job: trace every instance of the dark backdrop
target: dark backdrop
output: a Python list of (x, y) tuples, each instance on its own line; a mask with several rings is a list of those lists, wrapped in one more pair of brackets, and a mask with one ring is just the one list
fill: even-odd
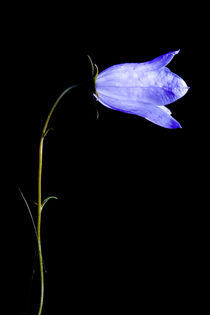
[[(192, 35), (188, 34), (193, 21), (182, 3), (135, 3), (88, 3), (42, 6), (24, 8), (20, 15), (13, 13), (11, 17), (11, 34), (8, 38), (9, 49), (8, 86), (12, 87), (8, 95), (7, 120), (3, 122), (9, 136), (7, 156), (10, 163), (7, 174), (13, 184), (11, 189), (15, 205), (10, 212), (13, 219), (15, 235), (11, 245), (14, 257), (12, 265), (15, 275), (12, 287), (17, 298), (17, 314), (36, 314), (39, 297), (39, 280), (38, 263), (33, 266), (36, 249), (36, 239), (28, 212), (18, 190), (20, 187), (29, 203), (36, 222), (36, 213), (38, 152), (39, 138), (44, 122), (52, 104), (65, 88), (77, 82), (80, 86), (65, 96), (56, 111), (50, 124), (53, 129), (49, 132), (44, 145), (43, 186), (43, 198), (49, 195), (57, 196), (58, 200), (49, 201), (43, 213), (42, 230), (43, 252), (46, 270), (46, 289), (45, 314), (79, 314), (86, 311), (96, 314), (124, 311), (130, 315), (136, 307), (140, 313), (146, 305), (149, 309), (155, 305), (160, 310), (164, 309), (166, 300), (170, 301), (169, 310), (186, 298), (183, 288), (190, 283), (192, 249), (197, 230), (191, 231), (195, 214), (190, 204), (189, 182), (193, 181), (189, 157), (192, 150), (192, 129), (191, 114), (193, 110), (192, 93)], [(191, 88), (185, 97), (170, 105), (174, 117), (182, 124), (183, 128), (178, 130), (170, 130), (159, 127), (142, 118), (110, 110), (95, 102), (92, 96), (90, 83), (91, 71), (87, 53), (97, 65), (100, 71), (114, 64), (126, 62), (144, 62), (167, 52), (182, 49), (168, 67), (184, 79)], [(96, 121), (96, 107), (100, 118)]]

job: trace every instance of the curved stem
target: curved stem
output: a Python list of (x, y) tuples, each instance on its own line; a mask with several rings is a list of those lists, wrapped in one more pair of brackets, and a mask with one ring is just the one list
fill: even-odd
[(38, 315), (41, 315), (43, 307), (44, 295), (44, 282), (43, 261), (42, 255), (41, 240), (41, 216), (42, 202), (41, 189), (42, 177), (42, 173), (43, 147), (44, 139), (46, 135), (49, 122), (52, 115), (55, 109), (59, 102), (65, 94), (73, 88), (77, 87), (79, 85), (73, 85), (68, 88), (58, 97), (56, 101), (53, 105), (48, 115), (41, 135), (39, 147), (39, 156), (38, 177), (38, 211), (37, 228), (38, 248), (39, 259), (40, 269), (40, 280), (41, 284), (40, 299), (39, 310)]

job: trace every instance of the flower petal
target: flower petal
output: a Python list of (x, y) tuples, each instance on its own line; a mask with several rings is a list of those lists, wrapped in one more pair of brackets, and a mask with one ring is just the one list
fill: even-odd
[(172, 117), (168, 112), (168, 110), (166, 107), (162, 106), (155, 107), (154, 105), (154, 109), (153, 107), (151, 111), (150, 108), (146, 114), (145, 118), (150, 121), (160, 126), (165, 128), (172, 129), (182, 128), (179, 122)]
[(108, 108), (131, 114), (134, 114), (143, 117), (152, 122), (160, 126), (171, 129), (180, 128), (181, 128), (181, 126), (171, 115), (171, 111), (167, 108), (164, 106), (159, 106), (153, 105), (146, 103), (137, 101), (129, 102), (129, 100), (121, 100), (100, 94), (98, 98), (95, 94), (95, 96), (98, 100), (98, 101)]
[(177, 100), (185, 95), (188, 91), (188, 87), (183, 79), (169, 70), (169, 69), (165, 67), (155, 71), (149, 71), (135, 76), (135, 72), (130, 72), (127, 77), (127, 79), (122, 78), (124, 77), (117, 78), (113, 74), (112, 79), (101, 82), (100, 80), (96, 79), (96, 90), (98, 94), (102, 94), (114, 98), (121, 100), (138, 101), (158, 105), (158, 106), (167, 105)]
[(110, 77), (123, 74), (128, 71), (132, 71), (143, 72), (156, 70), (161, 68), (167, 65), (172, 59), (175, 55), (179, 53), (180, 49), (176, 51), (170, 52), (160, 56), (150, 61), (145, 62), (141, 63), (127, 63), (115, 65), (108, 68), (103, 71), (98, 75), (97, 80), (100, 80), (102, 83), (102, 78), (108, 81)]
[(176, 50), (178, 51), (169, 52), (154, 59), (150, 61), (139, 64), (140, 66), (141, 64), (142, 71), (150, 71), (160, 69), (162, 67), (164, 67), (169, 64), (171, 60), (172, 60), (174, 56), (180, 52), (180, 50)]

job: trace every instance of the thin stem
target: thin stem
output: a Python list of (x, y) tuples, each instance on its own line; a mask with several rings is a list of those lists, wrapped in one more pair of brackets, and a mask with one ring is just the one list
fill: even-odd
[(43, 265), (43, 261), (41, 243), (41, 220), (42, 200), (42, 195), (41, 197), (42, 188), (41, 190), (42, 179), (43, 149), (43, 147), (44, 139), (47, 133), (47, 130), (50, 119), (55, 109), (59, 102), (65, 94), (73, 88), (77, 87), (79, 85), (73, 85), (68, 88), (58, 97), (56, 101), (53, 105), (48, 115), (41, 135), (39, 147), (39, 156), (38, 177), (38, 211), (37, 228), (38, 248), (39, 259), (40, 269), (40, 280), (41, 284), (40, 299), (39, 310), (38, 315), (41, 315), (43, 307), (44, 295), (44, 278)]
[(43, 146), (43, 142), (44, 138), (43, 133), (40, 140), (39, 153), (39, 159), (38, 178), (38, 220), (37, 225), (38, 245), (38, 249), (40, 268), (40, 277), (41, 285), (40, 300), (39, 313), (37, 314), (41, 315), (42, 310), (43, 306), (44, 294), (44, 282), (43, 263), (42, 253), (41, 244), (41, 187), (42, 167), (42, 160)]

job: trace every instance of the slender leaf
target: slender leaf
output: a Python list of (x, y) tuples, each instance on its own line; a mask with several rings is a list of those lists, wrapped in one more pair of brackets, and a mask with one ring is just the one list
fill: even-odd
[(46, 198), (45, 198), (43, 202), (42, 201), (41, 211), (45, 205), (48, 201), (48, 200), (53, 199), (58, 199), (58, 198), (54, 196), (50, 196)]

